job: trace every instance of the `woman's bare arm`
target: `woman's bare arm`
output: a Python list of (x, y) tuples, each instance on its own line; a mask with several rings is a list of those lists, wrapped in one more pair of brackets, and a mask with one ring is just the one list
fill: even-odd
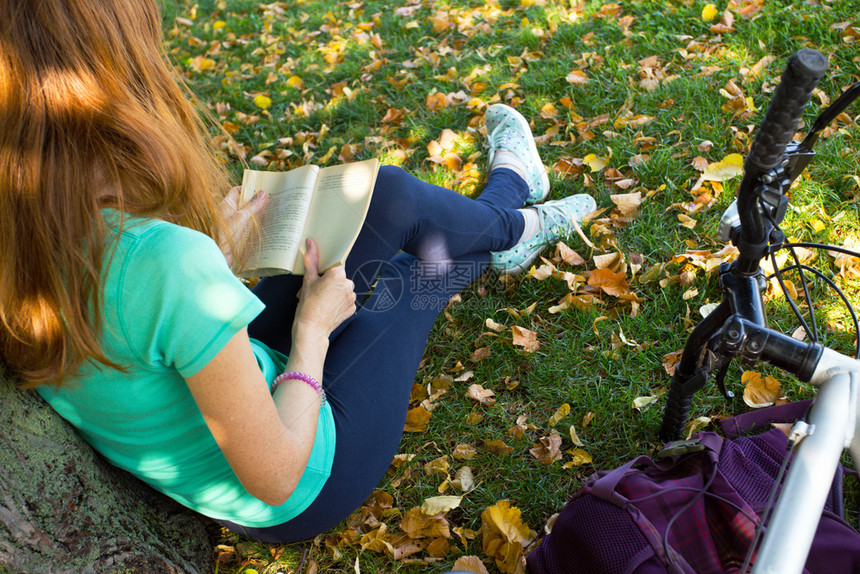
[[(271, 395), (254, 356), (246, 330), (244, 329), (233, 337), (208, 365), (186, 380), (206, 422), (231, 467), (250, 494), (271, 505), (282, 504), (292, 494), (306, 466), (314, 441), (320, 406), (319, 393), (303, 381), (287, 380)], [(330, 332), (355, 311), (355, 299), (352, 282), (347, 279), (342, 268), (331, 269), (320, 277), (317, 273), (318, 252), (314, 243), (309, 241), (305, 262), (307, 271), (293, 326), (293, 342), (286, 370), (301, 372), (321, 381)]]

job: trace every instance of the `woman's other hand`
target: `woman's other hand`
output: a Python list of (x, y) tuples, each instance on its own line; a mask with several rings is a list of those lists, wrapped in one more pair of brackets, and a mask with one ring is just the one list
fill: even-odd
[(251, 221), (262, 209), (266, 202), (267, 196), (265, 192), (260, 191), (245, 205), (240, 208), (239, 202), (241, 187), (233, 187), (220, 205), (221, 215), (225, 219), (232, 242), (224, 238), (220, 243), (220, 247), (230, 267), (234, 267), (235, 259), (231, 243), (240, 254), (244, 248), (247, 240), (249, 226)]
[(293, 326), (293, 340), (306, 336), (327, 338), (342, 322), (354, 314), (356, 298), (353, 282), (347, 278), (343, 266), (331, 268), (320, 275), (318, 267), (319, 261), (319, 248), (312, 239), (307, 239), (304, 260), (305, 274)]

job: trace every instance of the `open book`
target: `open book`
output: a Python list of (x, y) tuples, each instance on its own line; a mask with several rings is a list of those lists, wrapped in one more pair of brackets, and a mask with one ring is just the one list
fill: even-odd
[(304, 274), (303, 258), (306, 238), (314, 239), (319, 248), (319, 269), (322, 271), (344, 263), (361, 229), (368, 210), (379, 166), (377, 159), (320, 168), (311, 164), (286, 172), (244, 171), (240, 204), (247, 203), (260, 189), (270, 196), (259, 218), (259, 234), (254, 234), (248, 247), (249, 252), (239, 276), (265, 276), (289, 273)]

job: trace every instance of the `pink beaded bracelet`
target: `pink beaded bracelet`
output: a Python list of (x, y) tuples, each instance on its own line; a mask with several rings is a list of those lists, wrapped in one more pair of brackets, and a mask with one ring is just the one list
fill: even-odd
[(322, 405), (326, 404), (326, 393), (320, 382), (319, 382), (312, 377), (303, 373), (293, 371), (280, 374), (274, 380), (272, 385), (271, 392), (273, 393), (281, 383), (287, 380), (299, 380), (304, 382), (313, 388), (319, 393)]

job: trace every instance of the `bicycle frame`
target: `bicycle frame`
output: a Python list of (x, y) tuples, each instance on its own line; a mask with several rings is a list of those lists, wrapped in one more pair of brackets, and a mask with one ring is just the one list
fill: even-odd
[(737, 358), (749, 366), (763, 360), (818, 387), (816, 399), (806, 421), (797, 421), (789, 441), (798, 446), (752, 571), (756, 574), (802, 572), (842, 451), (848, 447), (856, 463), (860, 464), (860, 362), (816, 343), (803, 343), (768, 327), (761, 294), (766, 284), (760, 266), (761, 260), (781, 247), (785, 239), (778, 227), (787, 207), (785, 192), (815, 154), (811, 148), (819, 131), (860, 94), (860, 83), (854, 85), (820, 115), (807, 139), (798, 145), (791, 140), (810, 94), (828, 66), (825, 58), (812, 50), (802, 50), (790, 58), (743, 168), (745, 172), (736, 203), (724, 215), (720, 225), (720, 239), (730, 240), (739, 248), (739, 258), (720, 267), (719, 275), (723, 296), (719, 305), (697, 325), (688, 338), (668, 394), (660, 436), (666, 442), (680, 437), (689, 413), (693, 394), (706, 384), (712, 372), (717, 372), (716, 382), (726, 399), (733, 396), (723, 384), (730, 363)]
[(800, 421), (793, 426), (792, 435), (799, 443), (753, 568), (753, 574), (789, 574), (802, 572), (843, 450), (848, 447), (856, 465), (860, 460), (860, 419), (858, 409), (858, 394), (860, 390), (860, 362), (826, 348), (810, 382), (818, 388), (817, 395), (806, 421)]

